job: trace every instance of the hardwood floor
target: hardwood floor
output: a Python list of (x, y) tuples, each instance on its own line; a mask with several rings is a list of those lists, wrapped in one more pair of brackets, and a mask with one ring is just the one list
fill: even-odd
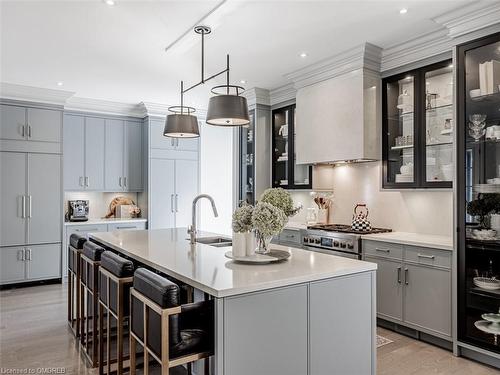
[[(66, 321), (66, 288), (58, 284), (12, 289), (0, 291), (0, 374), (2, 369), (62, 368), (64, 374), (97, 374), (97, 369), (88, 369), (80, 358), (75, 340), (69, 332)], [(448, 351), (398, 334), (384, 329), (379, 329), (379, 334), (394, 341), (378, 349), (378, 375), (400, 375), (404, 374), (419, 375), (439, 374), (470, 375), (481, 375), (500, 374), (498, 370), (461, 358), (455, 357)], [(178, 368), (173, 374), (181, 374), (185, 372)]]

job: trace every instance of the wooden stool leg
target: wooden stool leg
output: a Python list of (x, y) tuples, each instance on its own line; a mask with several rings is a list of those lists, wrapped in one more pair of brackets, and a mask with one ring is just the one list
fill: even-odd
[(85, 345), (85, 323), (86, 319), (85, 308), (85, 290), (83, 285), (80, 280), (79, 286), (80, 292), (79, 291), (80, 297), (80, 342)]
[(209, 375), (210, 371), (210, 366), (209, 368), (210, 361), (209, 363), (209, 358), (205, 358), (204, 361), (204, 375)]
[(73, 316), (72, 307), (73, 303), (72, 294), (72, 276), (73, 278), (71, 271), (68, 271), (68, 321), (71, 325), (72, 327), (73, 323)]
[[(106, 309), (106, 354), (107, 374), (111, 374), (111, 320), (112, 316), (108, 309)], [(109, 296), (108, 294), (108, 298), (109, 300)]]
[(75, 281), (76, 287), (76, 335), (78, 336), (80, 332), (80, 284), (79, 286), (80, 279), (80, 275), (78, 271), (77, 272), (77, 276)]
[(103, 319), (103, 315), (104, 313), (102, 304), (99, 303), (99, 334), (98, 332), (99, 340), (99, 356), (98, 360), (99, 368), (99, 375), (103, 375), (104, 363), (104, 340)]
[(122, 375), (123, 373), (123, 335), (124, 331), (123, 326), (123, 318), (121, 309), (119, 308), (120, 310), (118, 315), (117, 324), (117, 360), (118, 368), (117, 373), (118, 375)]
[(190, 362), (191, 363), (187, 363), (187, 369), (188, 375), (192, 375), (192, 363)]
[(132, 334), (130, 332), (130, 338), (129, 342), (130, 342), (129, 346), (130, 356), (130, 375), (135, 375), (136, 373), (136, 341)]
[(94, 294), (92, 296), (92, 304), (93, 302), (92, 311), (92, 315), (93, 313), (92, 320), (92, 356), (94, 363), (97, 361), (98, 351), (97, 338), (99, 337), (101, 330), (99, 329), (98, 331), (98, 326), (97, 322), (98, 316), (98, 300), (95, 296), (98, 294), (94, 290)]

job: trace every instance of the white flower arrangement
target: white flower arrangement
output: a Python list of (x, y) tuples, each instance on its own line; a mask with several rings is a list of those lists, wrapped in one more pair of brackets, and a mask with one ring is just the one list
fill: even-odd
[(279, 208), (269, 203), (265, 202), (259, 202), (255, 207), (252, 214), (252, 225), (262, 236), (266, 237), (270, 237), (277, 234), (281, 232), (285, 224), (286, 224), (287, 218), (283, 211)]
[(235, 210), (232, 217), (232, 228), (235, 233), (241, 233), (248, 232), (252, 230), (252, 215), (254, 208), (252, 205), (245, 204)]
[(264, 191), (260, 198), (260, 202), (265, 202), (271, 204), (276, 207), (283, 211), (287, 218), (295, 215), (300, 211), (301, 207), (293, 208), (293, 200), (289, 192), (281, 188), (269, 188)]

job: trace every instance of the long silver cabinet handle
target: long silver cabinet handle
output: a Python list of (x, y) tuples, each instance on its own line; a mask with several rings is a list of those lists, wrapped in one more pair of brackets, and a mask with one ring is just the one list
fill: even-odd
[(83, 186), (83, 176), (80, 176), (79, 179), (79, 186)]
[(124, 187), (127, 187), (127, 177), (123, 177), (123, 179)]
[(178, 196), (179, 195), (175, 194), (175, 211), (178, 212)]
[(27, 128), (28, 126), (28, 138), (31, 138), (31, 127), (28, 123)]
[(409, 272), (408, 268), (405, 268), (405, 274), (404, 279), (405, 285), (409, 285)]
[(25, 251), (26, 250), (22, 249), (18, 251), (17, 256), (18, 261), (24, 261), (25, 259)]
[(26, 254), (26, 259), (27, 261), (31, 261), (32, 259), (32, 255), (31, 250), (29, 247), (27, 250), (26, 248), (27, 256)]
[(433, 255), (426, 255), (418, 253), (417, 256), (417, 257), (421, 258), (430, 259), (434, 260), (435, 258), (435, 256)]
[(119, 186), (122, 187), (122, 177), (119, 177)]
[(23, 195), (22, 197), (21, 204), (22, 205), (21, 210), (22, 211), (21, 214), (22, 218), (26, 218), (26, 196)]
[(401, 283), (401, 272), (402, 268), (400, 267), (398, 267), (397, 270), (397, 281), (400, 285)]
[(391, 253), (390, 252), (390, 250), (389, 249), (379, 248), (374, 249), (379, 252)]
[(84, 229), (74, 229), (74, 231), (79, 232), (81, 231), (86, 232), (99, 231), (99, 228), (88, 228)]
[(174, 194), (171, 194), (171, 212), (174, 212)]
[(25, 126), (27, 125), (22, 125), (21, 130), (21, 134), (24, 139), (25, 136)]
[(30, 195), (28, 195), (28, 218), (32, 218), (32, 196)]
[(115, 228), (120, 229), (134, 229), (137, 227), (135, 226), (118, 226)]
[(88, 187), (89, 187), (89, 178), (87, 175), (85, 178), (85, 186)]

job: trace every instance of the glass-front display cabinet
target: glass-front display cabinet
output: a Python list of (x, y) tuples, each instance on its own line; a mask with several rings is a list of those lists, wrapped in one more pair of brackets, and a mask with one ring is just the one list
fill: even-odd
[(253, 205), (255, 202), (255, 162), (254, 164), (255, 156), (255, 110), (249, 110), (250, 123), (248, 125), (240, 128), (239, 139), (239, 170), (240, 174), (239, 179), (239, 202), (246, 202)]
[(278, 109), (272, 111), (272, 187), (281, 187), (285, 189), (312, 189), (312, 166), (308, 165), (297, 165), (295, 161), (295, 118), (296, 105), (292, 105)]
[(453, 67), (450, 60), (426, 67), (383, 79), (383, 187), (388, 189), (421, 188), (451, 188), (454, 173), (453, 154)]
[(500, 153), (500, 33), (461, 45), (457, 47), (457, 206), (458, 242), (458, 342), (470, 345), (495, 353), (500, 353)]

